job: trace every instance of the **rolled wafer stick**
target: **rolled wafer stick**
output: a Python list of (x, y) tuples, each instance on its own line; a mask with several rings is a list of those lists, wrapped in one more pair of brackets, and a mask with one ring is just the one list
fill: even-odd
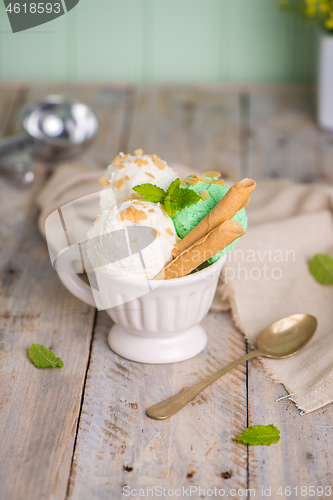
[(246, 178), (231, 187), (225, 195), (209, 213), (180, 241), (175, 245), (172, 251), (172, 256), (175, 258), (183, 252), (183, 251), (205, 235), (224, 222), (231, 219), (242, 208), (247, 205), (250, 195), (256, 186), (256, 181)]
[(185, 276), (202, 263), (211, 258), (245, 233), (241, 225), (238, 221), (231, 220), (227, 220), (214, 229), (209, 233), (200, 239), (180, 254), (163, 269), (154, 279), (155, 280), (171, 279)]

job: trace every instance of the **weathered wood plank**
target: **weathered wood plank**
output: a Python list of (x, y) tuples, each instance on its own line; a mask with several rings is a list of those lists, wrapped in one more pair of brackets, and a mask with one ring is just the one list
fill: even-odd
[[(332, 404), (309, 415), (303, 415), (290, 400), (275, 401), (287, 393), (281, 384), (274, 383), (265, 373), (259, 360), (250, 360), (248, 371), (248, 403), (249, 425), (274, 423), (281, 431), (281, 441), (269, 447), (261, 446), (249, 448), (249, 488), (256, 490), (256, 498), (266, 498), (270, 492), (271, 498), (286, 498), (290, 486), (292, 498), (320, 498), (317, 494), (311, 496), (309, 486), (333, 487), (333, 477), (330, 462), (333, 414)], [(280, 177), (288, 176), (300, 182), (323, 181), (332, 181), (332, 135), (318, 129), (315, 119), (315, 89), (297, 86), (293, 88), (266, 88), (261, 91), (249, 91), (248, 168), (248, 175), (255, 178), (263, 176)], [(283, 496), (278, 495), (279, 487), (282, 487)], [(333, 491), (326, 497), (333, 498)], [(304, 485), (303, 496), (300, 490)], [(266, 495), (261, 491), (266, 489)]]
[[(274, 383), (264, 372), (259, 360), (249, 361), (248, 385), (249, 425), (262, 424), (274, 424), (281, 430), (281, 441), (268, 447), (264, 446), (249, 447), (249, 487), (261, 493), (254, 498), (267, 498), (261, 492), (261, 488), (267, 489), (271, 487), (271, 498), (286, 498), (285, 487), (289, 486), (291, 490), (291, 498), (319, 498), (320, 494), (310, 495), (309, 486), (324, 488), (324, 495), (329, 492), (329, 488), (325, 492), (325, 487), (332, 487), (326, 498), (333, 498), (333, 478), (331, 453), (333, 434), (333, 411), (332, 404), (306, 415), (301, 415), (294, 403), (286, 399), (276, 402), (278, 398), (287, 393), (281, 384)], [(301, 486), (307, 487), (307, 494), (301, 496)], [(278, 489), (283, 486), (283, 496), (277, 495)], [(298, 487), (298, 496), (295, 492)]]
[[(246, 450), (232, 439), (246, 427), (245, 366), (241, 366), (208, 388), (189, 405), (172, 418), (165, 421), (155, 421), (146, 416), (145, 410), (153, 404), (200, 380), (231, 360), (244, 354), (244, 343), (242, 335), (233, 327), (229, 315), (209, 313), (203, 323), (209, 333), (208, 347), (198, 356), (185, 362), (166, 365), (150, 365), (131, 362), (118, 356), (109, 349), (107, 342), (107, 334), (112, 323), (106, 313), (99, 313), (92, 346), (92, 350), (71, 478), (69, 500), (87, 500), (93, 498), (101, 500), (122, 498), (122, 488), (127, 485), (132, 489), (163, 487), (170, 489), (195, 486), (207, 489), (216, 487), (230, 492), (230, 488), (246, 488)], [(193, 492), (192, 498), (199, 499), (201, 494)], [(166, 495), (171, 499), (175, 495)]]
[[(45, 243), (37, 231), (37, 210), (33, 203), (33, 198), (44, 181), (45, 167), (39, 161), (35, 183), (28, 189), (19, 188), (5, 178), (0, 179), (1, 218), (0, 223), (1, 246), (0, 253), (0, 393), (1, 403), (0, 442), (0, 460), (2, 464), (0, 475), (0, 499), (64, 498), (66, 492), (76, 427), (89, 352), (94, 313), (92, 308), (80, 303), (64, 290), (51, 266)], [(40, 343), (53, 349), (65, 361), (65, 367), (59, 371), (39, 370), (32, 365), (27, 355), (31, 343)], [(19, 128), (17, 118), (20, 111), (16, 108), (11, 110), (5, 133), (13, 132)], [(20, 98), (15, 103), (23, 103)]]
[(253, 178), (264, 177), (289, 177), (301, 182), (326, 181), (333, 181), (332, 159), (333, 149), (332, 133), (319, 130), (316, 121), (316, 99), (314, 89), (295, 86), (294, 88), (268, 89), (249, 92), (248, 153), (248, 175)]
[(223, 87), (209, 87), (160, 86), (156, 87), (143, 87), (139, 90), (134, 111), (134, 117), (127, 151), (133, 151), (139, 147), (150, 153), (155, 153), (170, 163), (182, 163), (201, 173), (211, 170), (216, 170), (229, 177), (239, 179), (241, 175), (241, 161), (240, 142), (241, 126), (240, 99), (237, 92), (231, 92)]
[[(51, 265), (46, 245), (37, 229), (37, 209), (34, 205), (33, 198), (44, 182), (49, 166), (39, 160), (35, 162), (36, 180), (31, 188), (22, 190), (4, 179), (0, 180), (1, 213), (0, 230), (2, 245), (0, 256), (1, 281), (0, 286), (1, 383), (0, 394), (2, 406), (2, 416), (0, 424), (0, 461), (2, 465), (0, 473), (0, 500), (30, 500), (40, 498), (59, 500), (65, 498), (70, 470), (75, 436), (88, 360), (95, 313), (93, 308), (79, 301), (64, 289)], [(101, 97), (97, 88), (85, 88), (84, 100), (98, 109), (103, 107), (102, 120), (104, 127), (109, 123), (117, 128), (123, 119), (124, 89), (110, 96), (106, 90)], [(39, 370), (32, 365), (26, 355), (31, 343), (39, 343), (51, 348), (62, 358), (65, 364), (64, 368), (51, 370)], [(78, 161), (85, 161), (93, 167), (105, 162), (117, 151), (119, 138), (102, 133), (94, 144), (96, 163), (89, 162), (89, 149)], [(25, 95), (27, 100), (45, 95), (51, 91), (63, 92), (63, 87), (39, 85)], [(21, 129), (15, 112), (7, 127), (12, 131)], [(80, 93), (73, 88), (73, 95), (81, 98)], [(107, 109), (107, 100), (111, 103)]]
[(19, 83), (15, 83), (11, 84), (5, 82), (1, 82), (0, 85), (0, 137), (10, 133), (9, 124), (11, 120), (11, 116), (16, 106), (25, 90), (25, 86)]

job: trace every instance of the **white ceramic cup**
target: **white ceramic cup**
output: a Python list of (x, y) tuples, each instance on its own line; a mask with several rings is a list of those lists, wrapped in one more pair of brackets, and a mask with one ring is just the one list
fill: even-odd
[[(109, 332), (108, 341), (112, 350), (124, 358), (139, 362), (160, 364), (186, 360), (200, 353), (205, 347), (207, 343), (207, 335), (200, 323), (207, 313), (213, 300), (219, 275), (226, 259), (222, 256), (216, 263), (196, 273), (180, 278), (156, 282), (139, 279), (114, 277), (95, 269), (96, 274), (100, 276), (106, 289), (120, 290), (119, 294), (120, 304), (106, 310), (109, 315), (115, 323)], [(91, 288), (76, 274), (63, 273), (58, 271), (59, 278), (68, 290), (77, 297), (88, 304), (97, 306)], [(138, 297), (123, 304), (121, 292), (126, 289), (130, 290)], [(147, 282), (153, 284), (153, 289), (146, 293)]]

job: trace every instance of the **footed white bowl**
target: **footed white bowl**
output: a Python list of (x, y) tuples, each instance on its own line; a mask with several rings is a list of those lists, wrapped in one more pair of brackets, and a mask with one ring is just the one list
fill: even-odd
[[(113, 277), (95, 269), (99, 289), (103, 289), (104, 295), (114, 295), (112, 303), (120, 304), (105, 310), (115, 323), (109, 332), (108, 341), (112, 350), (124, 358), (139, 362), (159, 364), (182, 361), (193, 357), (201, 352), (207, 344), (207, 335), (200, 323), (207, 313), (213, 300), (219, 275), (225, 261), (224, 256), (212, 265), (198, 272), (181, 278), (162, 281), (149, 281), (137, 279)], [(83, 301), (96, 307), (96, 302), (90, 286), (83, 282), (77, 274), (69, 274), (58, 272), (59, 277), (68, 290)], [(128, 293), (135, 298), (128, 301)]]

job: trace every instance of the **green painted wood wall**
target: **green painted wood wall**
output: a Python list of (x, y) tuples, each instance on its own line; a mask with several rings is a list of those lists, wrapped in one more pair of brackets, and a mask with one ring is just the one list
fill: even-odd
[(293, 16), (280, 12), (277, 6), (277, 0), (81, 0), (76, 7), (65, 15), (44, 25), (16, 34), (12, 33), (2, 0), (0, 0), (0, 79), (39, 80), (120, 81), (211, 82), (307, 82), (313, 80), (316, 72), (316, 30)]

